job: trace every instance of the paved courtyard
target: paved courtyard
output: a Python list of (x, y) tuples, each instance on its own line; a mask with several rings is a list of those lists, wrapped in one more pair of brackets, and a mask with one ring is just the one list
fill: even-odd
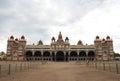
[(52, 62), (54, 63), (45, 64), (40, 66), (39, 69), (32, 69), (28, 71), (16, 73), (15, 74), (3, 77), (0, 77), (0, 81), (120, 81), (120, 74), (118, 74), (111, 72), (101, 71), (89, 68), (85, 65), (81, 64), (77, 64), (65, 62)]

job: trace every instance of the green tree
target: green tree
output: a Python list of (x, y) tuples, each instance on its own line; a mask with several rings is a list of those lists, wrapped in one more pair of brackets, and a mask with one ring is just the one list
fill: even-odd
[(120, 57), (120, 54), (118, 53), (114, 53), (115, 58), (116, 57)]

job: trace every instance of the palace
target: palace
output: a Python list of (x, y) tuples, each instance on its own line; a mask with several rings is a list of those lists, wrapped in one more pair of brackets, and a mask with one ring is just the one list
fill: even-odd
[(113, 42), (109, 35), (104, 39), (100, 39), (99, 36), (96, 36), (94, 40), (94, 44), (92, 45), (83, 45), (82, 41), (80, 39), (76, 45), (71, 45), (69, 41), (69, 38), (67, 37), (63, 40), (61, 32), (59, 32), (58, 38), (56, 41), (55, 37), (52, 37), (51, 40), (51, 44), (49, 45), (44, 45), (42, 41), (40, 40), (37, 45), (33, 44), (31, 45), (27, 45), (26, 42), (27, 42), (24, 36), (20, 36), (22, 37), (19, 39), (14, 39), (14, 36), (10, 36), (10, 37), (7, 42), (7, 60), (16, 61), (58, 61), (81, 61), (92, 60), (90, 61), (97, 60), (113, 60), (114, 58)]

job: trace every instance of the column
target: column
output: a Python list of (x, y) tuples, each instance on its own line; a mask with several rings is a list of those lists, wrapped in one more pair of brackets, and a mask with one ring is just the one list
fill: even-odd
[(34, 55), (34, 48), (32, 51), (32, 56), (33, 54), (32, 58), (33, 62), (35, 60)]
[(56, 62), (56, 52), (54, 52), (55, 54), (54, 58)]
[(70, 50), (68, 53), (68, 63), (70, 60)]
[(79, 51), (77, 51), (77, 62), (79, 59)]
[(64, 61), (66, 61), (66, 52), (64, 52)]
[(54, 61), (52, 59), (52, 51), (50, 51), (50, 61)]
[(86, 50), (86, 61), (89, 59), (88, 54), (88, 50)]
[(41, 51), (41, 55), (42, 61), (44, 60), (43, 55), (43, 51)]

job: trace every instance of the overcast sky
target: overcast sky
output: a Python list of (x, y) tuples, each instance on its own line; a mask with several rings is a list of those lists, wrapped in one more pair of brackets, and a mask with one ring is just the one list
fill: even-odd
[(84, 45), (85, 44), (94, 44), (94, 40), (97, 34), (98, 35), (99, 35), (101, 39), (105, 38), (108, 34), (113, 40), (114, 47), (114, 51), (120, 53), (120, 0), (0, 0), (0, 51), (6, 51), (7, 42), (8, 38), (12, 35), (16, 38), (20, 38), (22, 34), (23, 35), (25, 36), (27, 40), (27, 44), (31, 44), (35, 43), (36, 45), (39, 40), (42, 40), (44, 44), (50, 44), (51, 40), (53, 36), (57, 39), (57, 37), (60, 31), (62, 32), (63, 38), (64, 40), (67, 35), (69, 37), (70, 43), (71, 44), (77, 44), (78, 40), (82, 40)]

